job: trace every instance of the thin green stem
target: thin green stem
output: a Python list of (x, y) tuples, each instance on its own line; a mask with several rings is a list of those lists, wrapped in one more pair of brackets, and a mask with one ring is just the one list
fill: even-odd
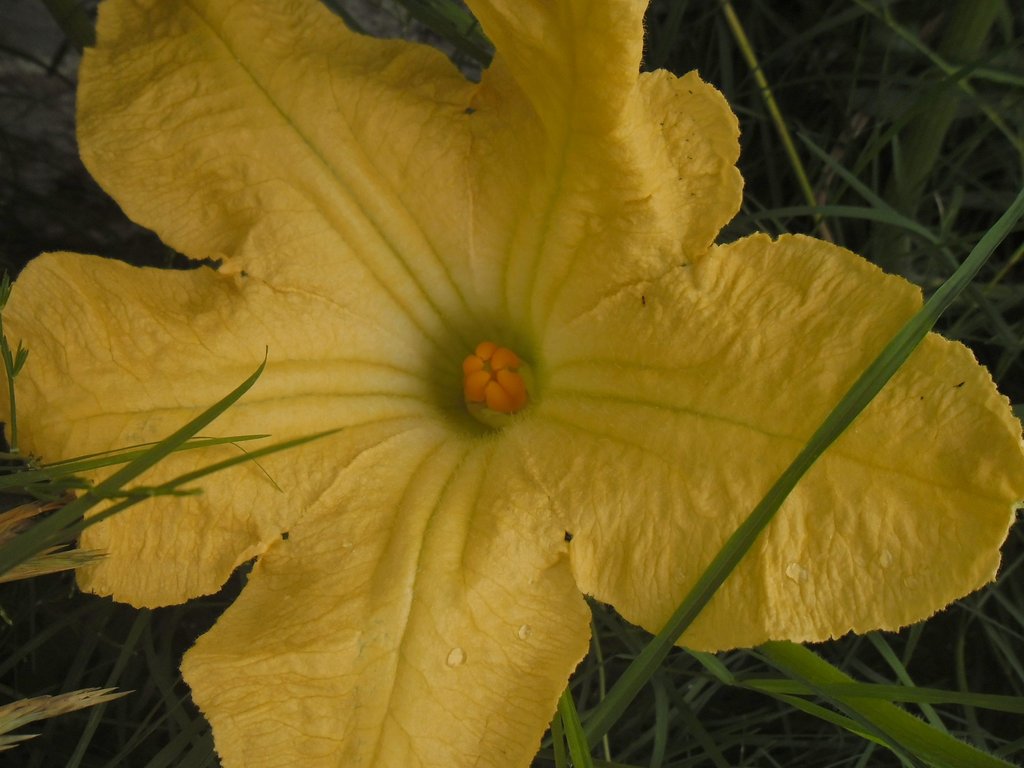
[(12, 286), (9, 277), (6, 272), (0, 278), (0, 354), (4, 362), (8, 391), (10, 417), (9, 421), (10, 431), (9, 439), (10, 453), (15, 455), (19, 454), (18, 443), (18, 428), (16, 408), (15, 379), (27, 360), (28, 353), (19, 341), (17, 349), (13, 354), (3, 326), (3, 312), (9, 300)]
[(15, 379), (16, 375), (10, 350), (3, 327), (2, 318), (0, 318), (0, 350), (3, 356), (8, 391), (9, 405), (9, 425), (10, 429), (9, 446), (11, 454), (19, 454), (19, 441), (15, 386)]
[(574, 768), (593, 768), (593, 763), (586, 735), (584, 731), (569, 688), (567, 687), (559, 698), (558, 707), (558, 714), (563, 726), (565, 739), (572, 759)]
[[(604, 700), (607, 694), (607, 679), (604, 656), (596, 623), (592, 621), (592, 646), (597, 666), (599, 696), (599, 700)], [(602, 749), (605, 761), (611, 761), (610, 743), (606, 733), (602, 739)]]
[[(749, 66), (770, 117), (778, 133), (807, 205), (814, 209), (817, 205), (817, 199), (805, 168), (795, 146), (792, 136), (779, 108), (769, 83), (752, 45), (739, 18), (734, 9), (730, 0), (720, 0), (720, 4), (727, 23), (745, 60)], [(832, 242), (833, 237), (821, 215), (816, 213), (814, 220), (824, 238)]]

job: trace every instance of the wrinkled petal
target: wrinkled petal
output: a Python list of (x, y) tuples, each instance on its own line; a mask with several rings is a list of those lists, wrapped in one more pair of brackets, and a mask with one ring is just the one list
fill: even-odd
[[(536, 421), (516, 435), (531, 471), (570, 522), (572, 563), (580, 587), (652, 631), (657, 631), (740, 522), (746, 517), (863, 369), (921, 304), (918, 290), (836, 247), (804, 237), (786, 237), (775, 243), (760, 235), (716, 250), (705, 260), (629, 292), (622, 292), (549, 336), (547, 384)], [(819, 640), (878, 627), (893, 629), (921, 619), (993, 578), (1015, 505), (1024, 495), (1020, 427), (984, 370), (963, 346), (931, 335), (866, 411), (799, 484), (766, 533), (681, 641), (689, 647), (715, 649), (754, 645), (769, 639)]]
[(532, 344), (543, 334), (553, 313), (578, 311), (612, 290), (659, 274), (679, 263), (699, 260), (722, 226), (738, 211), (742, 182), (734, 166), (738, 153), (738, 123), (720, 94), (693, 74), (679, 79), (664, 73), (637, 76), (642, 44), (642, 3), (619, 0), (612, 2), (480, 2), (473, 5), (498, 51), (472, 102), (474, 184), (470, 208), (478, 222), (470, 238), (468, 268), (476, 293), (493, 304), (498, 296), (497, 316)]
[[(341, 311), (330, 302), (303, 294), (280, 292), (252, 278), (232, 277), (204, 269), (182, 272), (136, 268), (111, 260), (65, 253), (40, 256), (22, 272), (3, 317), (11, 339), (24, 339), (31, 355), (17, 386), (25, 449), (50, 461), (163, 439), (237, 386), (268, 356), (268, 368), (252, 390), (207, 429), (206, 436), (272, 434), (277, 441), (359, 424), (421, 419), (435, 411), (429, 382), (401, 353), (408, 350), (386, 329)], [(318, 498), (340, 464), (365, 446), (349, 432), (201, 480), (202, 496), (147, 502), (84, 532), (83, 547), (109, 550), (117, 554), (79, 573), (84, 587), (138, 605), (164, 605), (218, 590), (234, 567), (261, 551)], [(150, 485), (239, 454), (242, 448), (225, 446), (187, 452), (170, 457), (140, 481)], [(361, 346), (375, 356), (359, 357)]]
[(436, 428), (411, 431), (380, 443), (342, 472), (329, 494), (331, 503), (306, 517), (257, 561), (243, 594), (187, 655), (182, 669), (195, 699), (213, 725), (224, 768), (279, 765), (326, 766), (525, 766), (534, 753), (570, 671), (587, 650), (589, 612), (571, 577), (562, 530), (546, 517), (530, 487), (515, 493), (493, 482), (503, 471), (493, 466), (494, 443), (460, 439)]
[(520, 90), (551, 133), (565, 133), (570, 123), (578, 133), (606, 133), (616, 127), (620, 113), (632, 97), (643, 48), (643, 19), (647, 0), (572, 0), (555, 4), (539, 0), (470, 0), (468, 5), (496, 47), (496, 69), (508, 71)]
[(170, 246), (194, 258), (227, 259), (229, 267), (274, 283), (276, 288), (309, 291), (335, 302), (410, 322), (444, 354), (466, 308), (443, 257), (445, 221), (459, 217), (445, 185), (464, 186), (444, 167), (465, 152), (466, 136), (458, 127), (473, 88), (441, 54), (425, 47), (362, 37), (349, 31), (319, 3), (310, 0), (229, 4), (205, 0), (191, 2), (104, 2), (98, 26), (99, 47), (88, 50), (81, 69), (79, 136), (83, 158), (91, 172), (136, 221), (156, 231)]
[[(642, 2), (591, 3), (560, 19), (558, 7), (538, 4), (480, 6), (486, 28), (509, 39), (480, 85), (469, 84), (437, 51), (400, 42), (374, 40), (351, 33), (314, 1), (255, 2), (222, 10), (218, 2), (103, 4), (98, 48), (88, 52), (81, 73), (79, 138), (89, 171), (121, 202), (130, 216), (191, 257), (220, 259), (276, 285), (322, 294), (348, 308), (362, 297), (352, 287), (375, 289), (374, 311), (404, 314), (441, 356), (477, 344), (477, 334), (519, 334), (506, 342), (532, 346), (555, 306), (589, 303), (613, 287), (657, 274), (677, 262), (697, 260), (739, 205), (737, 124), (720, 94), (694, 76), (636, 75), (642, 41)], [(565, 66), (539, 74), (515, 41), (536, 33)], [(578, 90), (572, 104), (557, 98), (559, 114), (573, 117), (554, 126), (537, 105), (549, 88)], [(600, 80), (615, 65), (614, 85)], [(320, 278), (325, 267), (338, 279)]]

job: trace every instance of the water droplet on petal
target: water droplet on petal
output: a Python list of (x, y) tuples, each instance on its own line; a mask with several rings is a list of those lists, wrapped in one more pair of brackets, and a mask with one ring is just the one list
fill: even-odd
[(457, 667), (463, 664), (466, 660), (466, 655), (464, 650), (460, 647), (456, 647), (451, 649), (446, 659), (446, 664), (450, 667)]
[(531, 636), (532, 632), (532, 628), (527, 624), (523, 624), (518, 628), (517, 633), (517, 637), (521, 640), (527, 640)]
[(879, 556), (879, 564), (884, 568), (888, 568), (892, 565), (894, 561), (894, 557), (892, 553), (888, 550), (883, 550)]
[(809, 571), (803, 566), (798, 563), (794, 562), (788, 565), (785, 571), (787, 577), (793, 581), (799, 583), (803, 583), (807, 581), (809, 577)]

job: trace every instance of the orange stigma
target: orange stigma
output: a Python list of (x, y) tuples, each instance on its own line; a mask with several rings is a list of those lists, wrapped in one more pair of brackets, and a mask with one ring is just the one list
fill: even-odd
[(499, 413), (510, 415), (518, 412), (526, 405), (528, 397), (526, 383), (518, 370), (523, 364), (515, 353), (490, 341), (484, 341), (477, 346), (474, 353), (466, 357), (462, 365), (464, 376), (463, 382), (464, 396), (467, 404), (482, 406)]

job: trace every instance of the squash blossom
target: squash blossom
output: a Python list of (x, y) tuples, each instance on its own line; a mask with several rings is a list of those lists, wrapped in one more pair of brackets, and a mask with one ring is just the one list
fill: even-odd
[[(589, 647), (587, 594), (612, 605), (631, 621), (655, 632), (855, 378), (922, 303), (918, 289), (843, 249), (808, 237), (758, 235), (720, 246), (714, 238), (741, 205), (737, 121), (720, 94), (693, 74), (640, 73), (644, 0), (472, 0), (470, 4), (498, 52), (479, 83), (467, 81), (438, 51), (356, 35), (313, 0), (104, 0), (96, 46), (83, 59), (79, 97), (80, 152), (92, 173), (132, 217), (179, 251), (220, 265), (172, 273), (71, 253), (44, 254), (24, 269), (7, 310), (8, 335), (32, 351), (18, 384), (25, 448), (51, 460), (160, 439), (230, 391), (270, 352), (266, 373), (209, 434), (269, 433), (281, 440), (341, 427), (327, 438), (209, 477), (199, 497), (154, 499), (85, 532), (82, 545), (111, 555), (79, 573), (83, 589), (144, 607), (172, 604), (218, 590), (236, 566), (256, 558), (242, 595), (184, 658), (183, 670), (226, 766), (527, 766), (571, 672)], [(804, 478), (755, 547), (680, 642), (706, 651), (754, 645), (770, 639), (809, 641), (915, 622), (991, 580), (1024, 483), (1020, 428), (986, 372), (963, 346), (932, 334), (865, 412)], [(227, 446), (177, 454), (145, 478), (154, 483), (238, 452)]]

